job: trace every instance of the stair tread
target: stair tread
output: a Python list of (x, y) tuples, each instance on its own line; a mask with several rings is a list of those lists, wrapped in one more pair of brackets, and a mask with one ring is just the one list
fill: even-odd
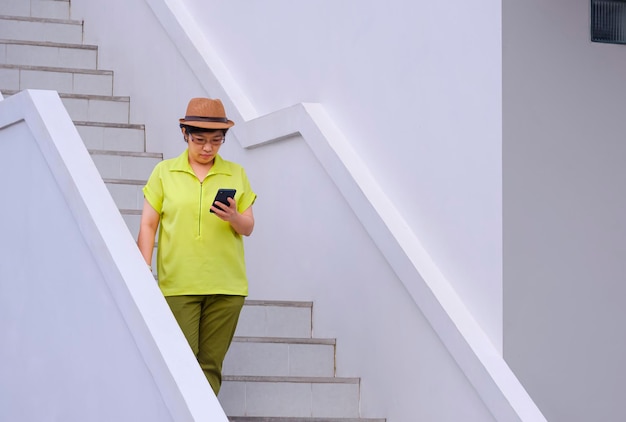
[(0, 64), (0, 68), (9, 69), (19, 69), (23, 70), (44, 71), (61, 72), (76, 73), (96, 75), (104, 75), (106, 76), (113, 75), (114, 72), (110, 70), (86, 69), (76, 68), (71, 68), (48, 66), (29, 65), (15, 64)]
[(246, 305), (255, 306), (275, 306), (282, 307), (301, 307), (305, 308), (308, 307), (312, 307), (313, 302), (307, 301), (292, 301), (270, 300), (248, 300), (248, 298), (245, 302)]
[(145, 130), (145, 124), (116, 123), (104, 122), (82, 121), (74, 121), (73, 123), (77, 126), (85, 126), (100, 127), (113, 128), (130, 129)]
[(256, 382), (273, 382), (296, 383), (319, 383), (342, 384), (360, 384), (360, 378), (336, 377), (317, 377), (303, 376), (305, 377), (297, 376), (261, 376), (239, 375), (223, 375), (223, 381), (233, 381)]
[(60, 98), (86, 99), (91, 100), (115, 101), (122, 102), (130, 102), (130, 97), (126, 96), (109, 96), (105, 95), (85, 94), (60, 93), (59, 93)]
[(116, 184), (140, 185), (142, 186), (146, 184), (148, 180), (130, 179), (125, 179), (107, 178), (102, 179), (105, 183)]
[[(84, 94), (62, 93), (58, 93), (60, 98), (65, 98), (95, 100), (109, 101), (126, 102), (130, 102), (130, 97), (126, 96), (114, 96), (91, 94)], [(3, 90), (2, 92), (7, 95), (15, 95), (20, 91), (14, 90)]]
[(114, 96), (91, 94), (83, 94), (63, 93), (59, 93), (59, 96), (62, 98), (87, 99), (94, 100), (115, 101), (124, 102), (130, 102), (130, 96)]
[(98, 46), (94, 45), (90, 45), (73, 43), (63, 43), (47, 41), (36, 41), (20, 40), (4, 39), (0, 39), (0, 44), (13, 44), (22, 45), (41, 46), (45, 47), (68, 48), (73, 48), (87, 50), (97, 50)]
[(260, 336), (256, 337), (250, 336), (233, 336), (233, 342), (248, 343), (279, 343), (302, 344), (327, 345), (336, 345), (336, 339), (310, 338), (284, 337), (270, 337)]
[(145, 152), (130, 151), (116, 150), (109, 150), (89, 149), (89, 154), (104, 155), (111, 155), (133, 157), (150, 158), (163, 159), (163, 153)]
[(119, 209), (121, 215), (140, 215), (142, 214), (142, 210), (134, 209)]
[(0, 20), (8, 20), (25, 21), (32, 22), (51, 23), (66, 24), (82, 26), (82, 21), (78, 20), (65, 19), (53, 18), (49, 18), (26, 16), (4, 15), (0, 15)]

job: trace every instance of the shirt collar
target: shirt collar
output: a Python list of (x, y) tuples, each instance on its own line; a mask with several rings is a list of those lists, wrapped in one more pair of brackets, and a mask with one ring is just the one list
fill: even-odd
[[(195, 174), (192, 169), (189, 163), (188, 154), (188, 149), (186, 149), (178, 157), (174, 158), (173, 164), (170, 168), (170, 171), (180, 171)], [(225, 162), (219, 154), (215, 156), (213, 165), (207, 175), (218, 174), (223, 174), (232, 175), (230, 167), (226, 161)]]

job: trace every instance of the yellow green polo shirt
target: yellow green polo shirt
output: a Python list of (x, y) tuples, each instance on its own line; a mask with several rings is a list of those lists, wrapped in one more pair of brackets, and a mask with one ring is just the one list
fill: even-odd
[(252, 190), (245, 172), (240, 165), (224, 160), (218, 154), (210, 171), (204, 180), (200, 181), (194, 173), (189, 163), (187, 150), (178, 157), (163, 161), (156, 165), (143, 191), (145, 198), (160, 215), (157, 256), (159, 286), (165, 296), (222, 294), (248, 296), (248, 286), (245, 267), (243, 239), (230, 225), (209, 211), (218, 188), (236, 188), (235, 198), (239, 212), (243, 212), (255, 202), (256, 195)]

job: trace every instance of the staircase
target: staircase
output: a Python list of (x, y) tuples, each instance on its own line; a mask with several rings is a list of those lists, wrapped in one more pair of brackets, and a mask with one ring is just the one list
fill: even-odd
[(335, 378), (335, 339), (312, 339), (312, 302), (272, 302), (248, 300), (242, 312), (234, 340), (224, 363), (224, 373), (222, 389), (218, 397), (225, 411), (233, 422), (255, 421), (260, 422), (289, 421), (316, 422), (383, 421), (383, 419), (359, 419), (359, 378)]
[(113, 71), (99, 70), (97, 66), (97, 46), (82, 45), (83, 22), (69, 20), (70, 5), (68, 0), (3, 0), (0, 4), (0, 90), (5, 97), (24, 89), (48, 89), (57, 90), (64, 104), (132, 233), (135, 238), (138, 232), (140, 215), (143, 202), (142, 188), (152, 169), (162, 158), (162, 154), (145, 152), (145, 132), (143, 124), (129, 124), (130, 98), (113, 96)]
[[(113, 96), (114, 71), (98, 69), (98, 46), (83, 45), (83, 23), (70, 19), (70, 0), (0, 0), (0, 92), (6, 97), (24, 89), (50, 89), (58, 91), (92, 158), (132, 234), (136, 239), (143, 200), (142, 188), (154, 166), (162, 159), (162, 154), (145, 151), (145, 129), (143, 125), (130, 123), (130, 97)], [(248, 301), (244, 307), (233, 343), (224, 363), (224, 377), (219, 399), (230, 420), (234, 422), (367, 422), (381, 422), (385, 419), (360, 419), (360, 390), (358, 378), (340, 378), (335, 376), (335, 339), (316, 339), (312, 337), (312, 302)]]

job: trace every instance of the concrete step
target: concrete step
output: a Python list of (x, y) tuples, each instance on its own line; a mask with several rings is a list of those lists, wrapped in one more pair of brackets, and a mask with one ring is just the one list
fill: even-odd
[(77, 69), (37, 66), (1, 64), (0, 69), (0, 90), (7, 91), (20, 91), (26, 89), (45, 89), (54, 90), (66, 94), (71, 94), (105, 96), (112, 96), (113, 90), (113, 71), (99, 70)]
[[(117, 152), (126, 153), (149, 154), (145, 152), (145, 126), (140, 124), (118, 123), (120, 122), (84, 121), (73, 119), (75, 125), (86, 147), (90, 150), (110, 151), (113, 155)], [(128, 113), (129, 101), (128, 97), (106, 97), (59, 94), (71, 117), (89, 117), (100, 118), (104, 120), (113, 119), (106, 116), (107, 110), (116, 114), (118, 119), (122, 119), (124, 115)], [(12, 90), (0, 89), (5, 98), (14, 95), (17, 91)], [(162, 157), (160, 154), (152, 154), (151, 157)], [(2, 82), (2, 74), (0, 68), (0, 85)], [(82, 103), (86, 109), (79, 109)]]
[(130, 111), (130, 97), (65, 94), (63, 93), (59, 95), (73, 121), (84, 121), (102, 123), (128, 124)]
[(223, 371), (224, 375), (276, 376), (317, 377), (335, 377), (335, 339), (329, 339), (253, 337), (235, 337), (224, 362)]
[(130, 215), (141, 211), (143, 207), (143, 194), (142, 189), (146, 182), (144, 181), (137, 181), (117, 179), (104, 179), (105, 184), (119, 209)]
[(23, 0), (19, 1), (15, 0), (6, 0), (1, 2), (0, 3), (0, 15), (5, 15), (31, 17), (39, 17), (61, 19), (70, 19), (70, 4), (69, 0)]
[(89, 150), (91, 156), (103, 179), (121, 179), (137, 181), (143, 181), (147, 180), (156, 164), (162, 161), (162, 154), (158, 153), (116, 151), (94, 150)]
[(248, 300), (241, 313), (235, 336), (240, 337), (268, 337), (291, 338), (312, 338), (312, 302), (273, 301), (257, 300)]
[[(358, 378), (334, 378), (335, 339), (312, 339), (312, 302), (246, 300), (235, 337), (224, 363), (222, 388), (218, 398), (231, 421), (303, 421), (335, 422), (348, 421), (368, 421), (359, 417), (360, 390)], [(257, 337), (247, 337), (241, 333), (259, 333)], [(299, 333), (299, 338), (290, 338), (290, 333)], [(268, 336), (267, 332), (277, 334), (277, 337)]]
[[(129, 97), (111, 96), (84, 95), (59, 93), (59, 96), (73, 121), (78, 122), (89, 122), (99, 124), (111, 123), (117, 125), (129, 125), (130, 101)], [(6, 97), (13, 95), (18, 91), (10, 90), (2, 90), (3, 95)]]
[(135, 152), (145, 152), (145, 126), (134, 124), (123, 124), (96, 122), (73, 121), (88, 150), (105, 150)]
[(40, 42), (0, 39), (0, 64), (27, 65), (35, 66), (58, 67), (97, 70), (97, 46), (77, 44), (71, 44), (48, 42)]
[(221, 390), (218, 397), (221, 404), (227, 415), (232, 416), (306, 417), (359, 418), (359, 397), (360, 391), (358, 378), (288, 377), (224, 376)]
[(58, 19), (27, 17), (0, 15), (0, 39), (5, 39), (29, 41), (44, 41), (62, 43), (68, 43), (81, 44), (83, 41), (83, 26), (81, 21)]

